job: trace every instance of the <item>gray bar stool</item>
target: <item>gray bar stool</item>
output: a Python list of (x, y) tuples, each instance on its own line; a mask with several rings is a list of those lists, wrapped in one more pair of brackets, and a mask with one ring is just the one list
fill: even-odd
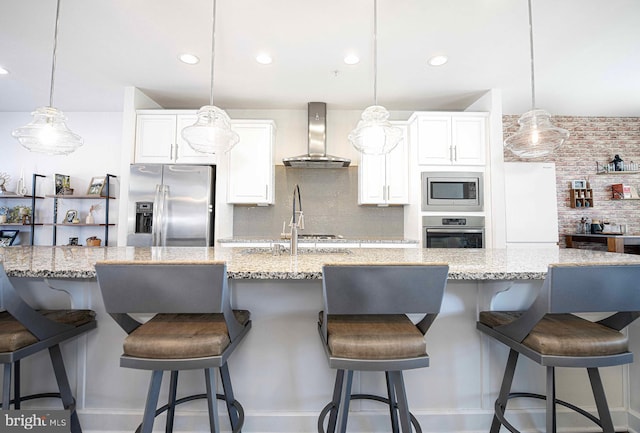
[[(318, 421), (318, 432), (324, 432), (324, 420), (329, 413), (329, 419), (326, 432), (334, 433), (337, 426), (341, 433), (346, 432), (349, 404), (351, 399), (370, 399), (389, 404), (392, 432), (397, 433), (399, 424), (403, 432), (410, 433), (412, 423), (417, 433), (421, 431), (419, 424), (409, 411), (403, 378), (402, 370), (428, 367), (429, 361), (424, 336), (440, 311), (448, 274), (448, 264), (382, 265), (354, 264), (350, 265), (324, 265), (323, 270), (323, 287), (324, 309), (319, 316), (319, 330), (330, 367), (337, 369), (332, 401), (321, 411)], [(387, 397), (364, 394), (351, 394), (353, 370), (385, 372), (387, 387)], [(421, 320), (415, 325), (406, 314), (420, 315)]]
[[(197, 398), (206, 398), (208, 408), (211, 433), (220, 431), (216, 399), (225, 400), (233, 432), (240, 432), (244, 419), (242, 405), (234, 398), (227, 362), (229, 357), (251, 327), (250, 314), (247, 310), (232, 310), (225, 263), (221, 262), (194, 263), (105, 261), (97, 263), (95, 267), (106, 310), (127, 333), (123, 346), (124, 352), (119, 361), (122, 367), (153, 371), (141, 426), (142, 433), (151, 433), (155, 416), (167, 410), (166, 432), (172, 432), (176, 405)], [(178, 371), (204, 369), (206, 393), (177, 399)], [(157, 409), (163, 371), (171, 371), (168, 404)], [(143, 324), (136, 320), (129, 314), (154, 313), (153, 318)], [(219, 369), (224, 393), (216, 395), (216, 383), (215, 368)]]
[[(91, 310), (35, 310), (24, 301), (9, 279), (0, 261), (0, 285), (6, 311), (0, 312), (0, 361), (3, 365), (2, 409), (7, 411), (12, 403), (15, 410), (21, 409), (20, 402), (33, 399), (54, 397), (61, 399), (64, 408), (70, 411), (70, 429), (72, 433), (82, 433), (75, 405), (75, 399), (69, 384), (59, 344), (96, 328), (95, 313)], [(22, 396), (20, 390), (20, 360), (43, 350), (48, 350), (60, 393), (45, 393)], [(14, 398), (11, 400), (11, 388), (12, 374), (14, 385)]]
[[(600, 367), (626, 364), (633, 362), (633, 354), (629, 352), (627, 338), (621, 331), (640, 316), (640, 264), (624, 264), (620, 265), (550, 265), (543, 285), (536, 299), (526, 311), (485, 311), (480, 313), (477, 329), (509, 347), (510, 351), (499, 395), (495, 403), (495, 412), (491, 428), (491, 433), (498, 433), (503, 424), (511, 433), (519, 431), (505, 419), (505, 412), (508, 400), (517, 397), (537, 398), (546, 400), (546, 432), (556, 432), (556, 405), (562, 405), (586, 417), (602, 428), (605, 433), (613, 433), (614, 429), (599, 371)], [(555, 398), (555, 367), (586, 368), (591, 383), (599, 418), (572, 404)], [(518, 359), (520, 353), (546, 368), (546, 395), (522, 392), (512, 393), (511, 387)], [(570, 313), (591, 313), (596, 312), (613, 313), (595, 323)]]

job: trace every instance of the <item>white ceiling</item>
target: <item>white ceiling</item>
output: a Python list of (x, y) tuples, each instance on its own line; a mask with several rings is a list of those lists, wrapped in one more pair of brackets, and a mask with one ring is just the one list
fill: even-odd
[[(373, 103), (373, 0), (217, 0), (214, 103), (224, 109), (305, 109), (308, 101), (326, 101), (330, 109), (361, 109)], [(504, 114), (518, 114), (530, 109), (531, 101), (527, 0), (378, 0), (378, 102), (392, 110), (461, 110), (490, 87), (502, 90)], [(61, 0), (61, 8), (54, 105), (64, 111), (122, 111), (124, 87), (132, 85), (141, 89), (165, 108), (198, 108), (209, 100), (212, 0)], [(537, 106), (558, 115), (640, 116), (640, 0), (533, 0), (533, 9)], [(0, 77), (0, 111), (29, 111), (48, 103), (56, 0), (0, 0), (0, 64), (12, 74)], [(177, 54), (187, 51), (199, 55), (202, 61), (194, 67), (179, 63)], [(428, 67), (425, 60), (435, 54), (448, 54), (450, 62), (441, 68)], [(255, 63), (255, 56), (262, 51), (270, 52), (274, 60), (268, 67)], [(359, 65), (347, 66), (341, 59), (351, 51), (362, 57)]]

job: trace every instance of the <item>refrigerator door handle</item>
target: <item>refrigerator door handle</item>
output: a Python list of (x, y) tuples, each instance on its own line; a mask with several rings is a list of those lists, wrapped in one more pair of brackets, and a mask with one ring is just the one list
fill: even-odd
[(162, 185), (161, 190), (161, 214), (159, 218), (159, 222), (161, 226), (160, 238), (160, 242), (159, 246), (165, 247), (167, 244), (168, 214), (167, 216), (168, 208), (167, 210), (168, 203), (169, 189), (169, 185)]
[(155, 196), (153, 204), (152, 232), (152, 246), (161, 246), (161, 241), (162, 229), (161, 225), (163, 209), (163, 185), (157, 183), (155, 190)]

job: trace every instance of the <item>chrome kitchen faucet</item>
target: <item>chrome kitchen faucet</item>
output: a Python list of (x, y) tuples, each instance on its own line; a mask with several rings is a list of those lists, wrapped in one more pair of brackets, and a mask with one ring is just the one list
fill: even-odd
[[(298, 243), (298, 229), (304, 230), (304, 217), (301, 204), (301, 197), (300, 188), (297, 183), (294, 188), (293, 195), (293, 209), (292, 218), (290, 224), (291, 229), (290, 242), (290, 255), (297, 255)], [(300, 210), (296, 211), (296, 194), (297, 192), (298, 205), (299, 209)]]

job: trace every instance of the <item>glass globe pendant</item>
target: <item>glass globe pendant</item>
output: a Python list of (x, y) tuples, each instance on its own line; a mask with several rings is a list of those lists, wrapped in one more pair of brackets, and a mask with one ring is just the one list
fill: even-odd
[(377, 104), (377, 0), (374, 1), (374, 105), (365, 109), (361, 116), (356, 128), (348, 135), (348, 139), (351, 143), (360, 153), (373, 155), (378, 154), (385, 154), (394, 149), (403, 138), (403, 134), (401, 129), (392, 125), (389, 121), (390, 114), (386, 108)]
[(505, 147), (518, 157), (523, 158), (538, 158), (550, 154), (560, 147), (569, 136), (569, 132), (552, 124), (550, 119), (551, 115), (547, 111), (540, 109), (536, 109), (525, 113), (519, 118), (518, 122), (520, 129), (505, 140)]
[(30, 151), (54, 155), (67, 155), (73, 152), (83, 144), (83, 140), (79, 135), (74, 133), (66, 126), (65, 122), (66, 118), (62, 112), (55, 108), (51, 107), (40, 107), (31, 113), (33, 119), (30, 123), (13, 131), (12, 136), (16, 138), (22, 146)]
[(546, 110), (536, 109), (535, 90), (535, 74), (532, 13), (531, 0), (528, 0), (529, 30), (530, 47), (531, 87), (531, 101), (532, 109), (521, 116), (518, 121), (520, 128), (515, 134), (505, 139), (504, 144), (507, 149), (520, 158), (537, 158), (545, 156), (553, 152), (566, 141), (569, 136), (569, 131), (553, 125), (550, 119), (551, 115)]
[(224, 110), (212, 105), (202, 106), (197, 115), (198, 117), (196, 123), (183, 129), (181, 133), (182, 138), (187, 141), (194, 150), (204, 153), (220, 153), (228, 151), (239, 142), (239, 137), (237, 133), (231, 129), (230, 118)]
[(54, 155), (67, 155), (73, 152), (83, 144), (83, 139), (68, 128), (65, 123), (66, 118), (61, 111), (53, 107), (54, 83), (57, 47), (60, 0), (57, 3), (51, 74), (49, 106), (45, 107), (40, 107), (31, 113), (33, 120), (28, 124), (12, 131), (12, 136), (16, 138), (22, 146), (30, 151)]
[(367, 154), (386, 154), (395, 148), (402, 139), (402, 130), (391, 125), (389, 121), (389, 112), (383, 106), (374, 105), (365, 109), (357, 126), (348, 136), (349, 140), (356, 149), (362, 153)]
[(213, 104), (214, 72), (215, 48), (216, 1), (217, 0), (213, 0), (212, 33), (211, 49), (212, 47), (211, 60), (210, 104), (200, 108), (197, 114), (197, 119), (195, 124), (184, 128), (181, 132), (181, 136), (192, 148), (198, 152), (210, 154), (215, 154), (227, 152), (239, 142), (239, 137), (237, 133), (231, 129), (230, 118), (226, 112)]

